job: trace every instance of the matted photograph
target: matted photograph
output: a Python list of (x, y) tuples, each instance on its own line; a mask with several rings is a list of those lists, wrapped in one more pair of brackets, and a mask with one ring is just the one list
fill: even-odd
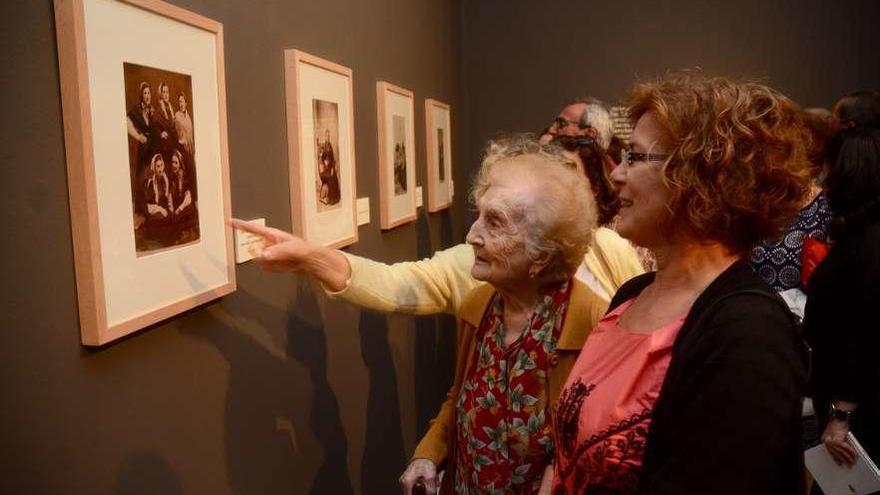
[(285, 88), (292, 229), (296, 235), (328, 247), (339, 248), (357, 242), (355, 167), (352, 80), (352, 71), (348, 68), (295, 49), (284, 50), (285, 70)]
[(195, 162), (194, 125), (190, 103), (192, 99), (192, 84), (190, 75), (124, 62), (123, 71), (125, 90), (126, 127), (129, 144), (128, 161), (131, 184), (133, 230), (137, 255), (142, 256), (167, 248), (197, 242), (200, 236), (197, 200), (198, 192)]
[(386, 82), (377, 82), (377, 119), (379, 162), (380, 202), (380, 225), (382, 229), (391, 229), (416, 219), (414, 119), (414, 99), (411, 91)]
[(339, 149), (338, 138), (339, 133), (338, 114), (338, 104), (314, 98), (313, 103), (315, 146), (317, 168), (315, 172), (317, 176), (316, 185), (317, 211), (321, 212), (340, 207), (341, 194), (339, 176), (339, 168), (336, 157)]
[(427, 204), (429, 212), (436, 212), (447, 208), (451, 205), (453, 196), (451, 152), (451, 111), (449, 105), (434, 99), (425, 99), (426, 124), (426, 142), (428, 162), (428, 180), (427, 189), (428, 195)]
[(232, 228), (225, 223), (231, 216), (226, 114), (223, 28), (220, 23), (160, 0), (54, 0), (75, 269), (82, 345), (101, 346), (235, 291), (235, 270)]

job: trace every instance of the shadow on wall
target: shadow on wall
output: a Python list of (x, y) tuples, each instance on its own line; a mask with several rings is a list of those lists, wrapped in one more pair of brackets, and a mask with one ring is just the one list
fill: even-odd
[(231, 366), (225, 404), (226, 459), (231, 487), (237, 495), (263, 495), (271, 493), (318, 494), (352, 494), (353, 490), (346, 462), (347, 446), (336, 398), (327, 381), (326, 340), (323, 325), (308, 322), (321, 320), (315, 295), (301, 284), (294, 305), (288, 306), (286, 314), (240, 289), (235, 295), (235, 320), (256, 322), (256, 326), (266, 329), (277, 327), (277, 321), (286, 321), (287, 350), (272, 353), (267, 345), (233, 324), (224, 324), (218, 317), (205, 315), (218, 321), (213, 324), (195, 324), (186, 334), (208, 341), (220, 351)]
[[(415, 317), (415, 382), (417, 438), (421, 439), (427, 430), (429, 421), (435, 417), (453, 380), (455, 350), (455, 318), (449, 315)], [(425, 209), (417, 223), (417, 258), (421, 259), (432, 256), (434, 252), (432, 245), (427, 213)], [(436, 215), (441, 216), (440, 233), (440, 249), (445, 249), (454, 245), (450, 215), (450, 210), (446, 209)]]
[(365, 445), (362, 460), (361, 490), (364, 495), (381, 494), (393, 494), (399, 492), (398, 478), (405, 468), (407, 457), (404, 452), (402, 433), (402, 426), (396, 373), (390, 347), (387, 319), (385, 315), (365, 310), (360, 315), (360, 334), (362, 355), (369, 373), (369, 395), (367, 404), (366, 433)]
[(116, 495), (152, 495), (158, 493), (165, 495), (178, 495), (183, 493), (180, 482), (176, 474), (165, 461), (154, 452), (137, 452), (124, 459), (120, 467), (112, 493)]

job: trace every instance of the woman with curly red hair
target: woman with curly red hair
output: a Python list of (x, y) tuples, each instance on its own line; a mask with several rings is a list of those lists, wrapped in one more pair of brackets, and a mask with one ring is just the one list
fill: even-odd
[(685, 71), (635, 86), (630, 95), (630, 116), (636, 123), (629, 152), (611, 175), (620, 192), (619, 234), (655, 252), (658, 270), (632, 279), (618, 290), (604, 319), (592, 331), (568, 379), (556, 409), (554, 493), (677, 494), (801, 494), (800, 412), (806, 373), (796, 326), (784, 303), (748, 265), (748, 251), (760, 240), (777, 236), (800, 207), (809, 190), (809, 170), (800, 111), (792, 101), (762, 84), (732, 82)]

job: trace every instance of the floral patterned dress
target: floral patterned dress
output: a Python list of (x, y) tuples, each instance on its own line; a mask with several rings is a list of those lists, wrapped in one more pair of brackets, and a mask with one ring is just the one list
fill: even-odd
[(454, 484), (455, 492), (460, 495), (491, 494), (537, 494), (545, 468), (553, 459), (553, 441), (547, 397), (548, 373), (569, 300), (571, 284), (567, 282), (545, 295), (518, 339), (508, 347), (504, 346), (503, 301), (496, 292), (476, 333), (476, 358), (468, 371), (456, 404), (455, 459), (456, 464)]
[(619, 316), (634, 302), (630, 300), (620, 305), (601, 320), (588, 338), (561, 392), (556, 412), (554, 495), (580, 494), (591, 495), (626, 495), (636, 492), (651, 416), (670, 362), (672, 346), (686, 316), (682, 316), (650, 333), (632, 333), (618, 325)]

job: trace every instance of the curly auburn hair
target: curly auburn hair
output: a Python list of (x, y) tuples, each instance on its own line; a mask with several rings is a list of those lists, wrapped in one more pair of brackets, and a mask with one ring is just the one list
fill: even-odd
[(629, 115), (634, 123), (649, 111), (664, 134), (662, 141), (670, 156), (662, 165), (662, 175), (670, 195), (669, 206), (673, 231), (690, 239), (718, 241), (740, 255), (745, 253), (760, 240), (777, 238), (802, 205), (809, 192), (810, 170), (804, 138), (805, 133), (801, 110), (793, 101), (765, 85), (751, 82), (739, 83), (723, 78), (705, 76), (695, 71), (682, 71), (662, 77), (655, 81), (639, 83), (632, 89), (628, 98)]

